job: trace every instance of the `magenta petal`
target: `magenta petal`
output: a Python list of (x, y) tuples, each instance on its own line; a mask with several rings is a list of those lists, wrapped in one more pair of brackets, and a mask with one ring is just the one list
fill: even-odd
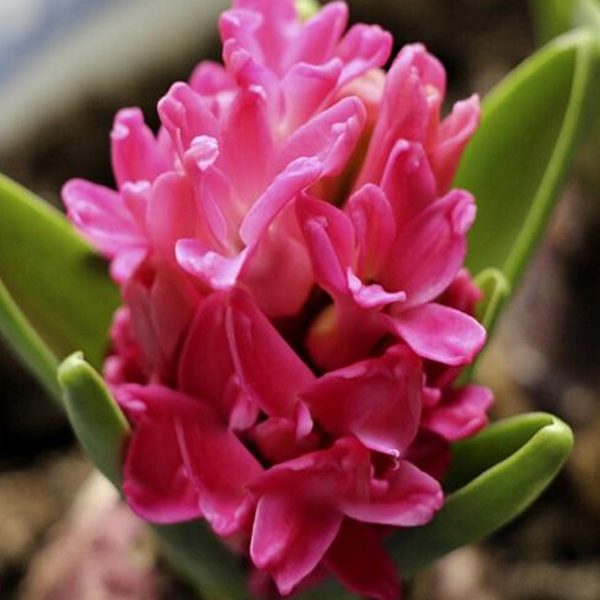
[(390, 202), (398, 227), (402, 226), (433, 202), (437, 195), (437, 184), (423, 146), (419, 143), (400, 140), (395, 145), (385, 167), (383, 174), (381, 186)]
[(113, 168), (118, 187), (127, 182), (147, 181), (152, 182), (159, 175), (169, 169), (169, 157), (163, 153), (161, 148), (151, 131), (144, 123), (142, 112), (138, 108), (121, 109), (116, 115), (111, 135), (111, 151)]
[(312, 372), (285, 341), (248, 295), (235, 289), (229, 296), (229, 304), (226, 320), (227, 334), (236, 371), (243, 389), (269, 416), (277, 416), (293, 418), (295, 414), (298, 392), (314, 379)]
[(368, 309), (380, 309), (388, 305), (398, 302), (404, 302), (406, 299), (406, 293), (402, 291), (396, 292), (388, 292), (381, 286), (377, 284), (364, 285), (360, 279), (348, 268), (347, 275), (347, 286), (354, 300), (361, 308)]
[(422, 306), (413, 308), (403, 312), (395, 318), (390, 317), (388, 321), (391, 330), (401, 337), (419, 356), (430, 359), (443, 364), (455, 366), (469, 363), (484, 345), (486, 337), (485, 329), (473, 317), (452, 308), (433, 303), (429, 303)]
[(390, 289), (403, 289), (408, 297), (403, 308), (416, 306), (434, 299), (451, 284), (461, 267), (466, 253), (466, 234), (474, 219), (476, 211), (473, 198), (469, 193), (461, 190), (453, 190), (446, 197), (432, 204), (407, 223), (398, 231), (397, 246), (394, 259), (382, 275), (382, 283)]
[(347, 497), (341, 501), (340, 508), (346, 515), (359, 521), (370, 523), (402, 527), (422, 525), (430, 521), (434, 514), (443, 505), (443, 493), (439, 482), (407, 461), (399, 460), (396, 469), (388, 472), (387, 476), (382, 480), (377, 479), (372, 481), (369, 499)]
[(349, 218), (339, 209), (326, 202), (303, 195), (296, 201), (296, 210), (300, 226), (303, 232), (311, 259), (316, 282), (331, 293), (347, 294), (347, 279), (346, 272), (352, 265), (355, 245), (353, 225)]
[(450, 187), (464, 149), (468, 142), (479, 125), (480, 116), (479, 99), (476, 95), (463, 102), (459, 102), (455, 105), (451, 115), (444, 120), (439, 128), (437, 144), (431, 154), (432, 165), (436, 176), (440, 193), (446, 192)]
[(189, 399), (159, 386), (142, 387), (131, 385), (121, 388), (119, 402), (130, 418), (135, 414), (135, 427), (127, 449), (127, 454), (124, 465), (124, 477), (123, 492), (129, 504), (138, 515), (147, 520), (158, 523), (172, 523), (202, 517), (198, 492), (187, 477), (182, 456), (179, 449), (175, 425), (178, 409), (189, 415), (195, 407)]
[(356, 235), (358, 247), (357, 273), (363, 278), (374, 278), (381, 268), (387, 263), (396, 235), (396, 227), (393, 210), (388, 199), (380, 187), (370, 184), (366, 184), (351, 196), (346, 207), (346, 211), (352, 222)]
[(398, 570), (392, 558), (385, 550), (378, 535), (372, 526), (367, 525), (349, 519), (345, 519), (335, 540), (329, 549), (324, 559), (324, 563), (341, 581), (348, 590), (365, 598), (376, 600), (399, 600), (401, 584), (398, 574)]
[(376, 25), (356, 24), (346, 34), (337, 49), (337, 54), (344, 63), (340, 84), (344, 84), (374, 68), (382, 67), (387, 62), (393, 46), (393, 39), (391, 34)]
[(420, 361), (409, 349), (399, 346), (389, 351), (382, 359), (372, 359), (326, 374), (314, 382), (302, 392), (302, 397), (309, 406), (314, 419), (328, 431), (337, 435), (353, 435), (366, 447), (372, 450), (396, 456), (406, 449), (416, 436), (421, 413), (421, 391), (423, 374)]
[(86, 238), (104, 254), (109, 257), (113, 257), (122, 250), (134, 248), (146, 248), (147, 242), (144, 233), (124, 205), (118, 193), (105, 187), (80, 179), (72, 179), (62, 188), (62, 198), (67, 209), (69, 218)]
[(285, 101), (285, 116), (287, 128), (292, 131), (311, 117), (323, 104), (338, 84), (342, 68), (342, 62), (338, 59), (333, 59), (322, 65), (311, 65), (304, 63), (297, 63), (287, 72), (281, 83)]
[(488, 420), (486, 413), (493, 403), (493, 395), (488, 388), (477, 385), (468, 385), (461, 388), (447, 392), (441, 403), (425, 413), (423, 417), (422, 425), (428, 429), (438, 434), (448, 441), (457, 441), (474, 435), (487, 424)]
[(250, 548), (251, 557), (255, 565), (260, 569), (268, 571), (273, 577), (281, 594), (285, 595), (290, 593), (298, 583), (313, 571), (325, 554), (338, 533), (343, 517), (332, 505), (316, 502), (309, 502), (295, 493), (292, 486), (278, 493), (268, 493), (262, 496), (258, 503), (254, 523)]

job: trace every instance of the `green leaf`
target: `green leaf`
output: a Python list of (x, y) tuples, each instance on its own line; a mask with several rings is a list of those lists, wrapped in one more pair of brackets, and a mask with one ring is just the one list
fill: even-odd
[(537, 32), (538, 38), (543, 41), (547, 41), (575, 27), (586, 27), (600, 33), (600, 0), (530, 0), (531, 7)]
[(422, 527), (402, 530), (390, 538), (389, 547), (400, 567), (406, 578), (438, 558), (464, 545), (483, 539), (516, 517), (533, 502), (557, 474), (572, 448), (573, 438), (569, 427), (552, 415), (539, 413), (518, 416), (493, 424), (477, 436), (453, 445), (453, 467), (445, 485), (450, 492), (444, 506), (430, 523)]
[(550, 212), (564, 182), (594, 95), (599, 59), (597, 38), (586, 31), (579, 30), (557, 39), (532, 56), (508, 76), (485, 100), (481, 126), (466, 150), (455, 184), (474, 192), (478, 203), (478, 217), (470, 233), (467, 264), (474, 274), (488, 267), (499, 269), (513, 288), (524, 268), (549, 216)]
[(496, 321), (503, 302), (510, 294), (511, 288), (510, 284), (499, 269), (489, 268), (483, 271), (476, 276), (474, 282), (477, 287), (482, 291), (482, 298), (476, 307), (478, 319), (490, 334)]
[(57, 357), (62, 358), (81, 348), (94, 366), (100, 366), (104, 352), (112, 314), (119, 302), (118, 290), (108, 277), (106, 264), (75, 231), (60, 213), (25, 189), (5, 177), (0, 175), (0, 276), (14, 302), (36, 332)]
[(17, 355), (38, 379), (50, 395), (59, 402), (62, 402), (61, 393), (56, 376), (56, 371), (58, 367), (58, 360), (31, 326), (11, 297), (4, 285), (0, 279), (0, 331), (9, 343)]
[(58, 380), (62, 388), (68, 416), (76, 436), (88, 456), (100, 471), (119, 489), (122, 477), (121, 472), (124, 446), (130, 431), (127, 421), (106, 387), (101, 377), (83, 358), (82, 353), (77, 352), (66, 359), (60, 366), (58, 372)]

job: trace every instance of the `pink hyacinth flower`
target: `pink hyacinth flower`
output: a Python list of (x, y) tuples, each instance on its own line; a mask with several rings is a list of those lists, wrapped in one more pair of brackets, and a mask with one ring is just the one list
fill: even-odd
[(350, 592), (379, 600), (399, 600), (401, 578), (383, 542), (396, 529), (427, 523), (443, 503), (442, 481), (450, 462), (450, 443), (471, 436), (486, 424), (492, 394), (480, 385), (461, 385), (460, 374), (482, 348), (486, 333), (474, 316), (479, 294), (463, 267), (469, 229), (475, 217), (475, 198), (451, 185), (463, 151), (479, 121), (478, 97), (459, 102), (445, 119), (440, 116), (446, 85), (444, 67), (419, 44), (404, 47), (385, 74), (393, 39), (378, 26), (355, 25), (347, 31), (348, 10), (344, 2), (331, 2), (305, 22), (298, 18), (293, 0), (238, 0), (219, 20), (224, 64), (201, 62), (187, 82), (176, 82), (158, 104), (160, 130), (154, 135), (137, 109), (125, 109), (117, 114), (111, 138), (115, 190), (80, 180), (69, 181), (62, 193), (71, 220), (111, 263), (111, 274), (122, 290), (123, 304), (115, 316), (104, 374), (133, 429), (123, 464), (123, 492), (132, 509), (150, 522), (169, 523), (205, 518), (215, 533), (250, 560), (249, 578), (255, 593), (288, 595), (334, 575)]

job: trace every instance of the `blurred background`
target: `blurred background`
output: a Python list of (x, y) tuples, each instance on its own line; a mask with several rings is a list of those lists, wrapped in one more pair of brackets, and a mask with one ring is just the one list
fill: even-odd
[[(600, 163), (600, 146), (585, 146), (542, 244), (485, 357), (482, 376), (497, 391), (495, 418), (538, 408), (554, 412), (574, 427), (578, 444), (565, 470), (532, 510), (487, 542), (452, 554), (413, 583), (409, 597), (420, 600), (600, 600), (600, 246), (600, 186), (592, 166)], [(198, 60), (220, 57), (215, 17), (229, 2), (215, 0), (0, 0), (0, 170), (57, 205), (61, 186), (70, 177), (81, 177), (111, 185), (108, 138), (114, 113), (123, 106), (141, 106), (150, 124), (156, 125), (155, 104), (175, 79), (186, 79)], [(63, 526), (57, 525), (69, 507), (76, 491), (89, 475), (90, 468), (77, 449), (65, 420), (0, 341), (0, 599), (5, 600), (145, 600), (185, 598), (185, 593), (163, 576), (150, 593), (135, 583), (116, 589), (104, 580), (87, 596), (42, 595), (36, 582), (52, 576), (52, 548), (60, 548)], [(408, 42), (421, 41), (444, 62), (449, 72), (450, 100), (488, 90), (536, 48), (536, 38), (527, 0), (352, 0), (352, 20), (379, 23), (394, 34), (398, 48)]]

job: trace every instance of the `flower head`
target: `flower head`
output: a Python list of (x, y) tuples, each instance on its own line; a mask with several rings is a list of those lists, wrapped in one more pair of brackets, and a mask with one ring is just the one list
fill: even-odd
[(470, 363), (483, 345), (486, 333), (472, 315), (479, 293), (462, 267), (466, 251), (466, 235), (476, 213), (473, 197), (450, 186), (462, 152), (479, 120), (477, 97), (458, 103), (446, 119), (439, 118), (445, 91), (445, 69), (420, 44), (404, 47), (386, 74), (382, 69), (391, 54), (392, 37), (378, 26), (356, 25), (346, 31), (348, 15), (344, 2), (332, 2), (307, 21), (300, 20), (292, 0), (238, 0), (220, 19), (224, 66), (203, 61), (187, 83), (175, 83), (157, 106), (162, 128), (154, 135), (136, 108), (118, 112), (111, 137), (116, 190), (75, 179), (62, 192), (71, 220), (111, 262), (111, 275), (121, 287), (124, 304), (115, 317), (105, 375), (133, 428), (124, 464), (124, 494), (134, 510), (149, 521), (166, 523), (205, 517), (217, 534), (232, 540), (258, 570), (271, 576), (281, 595), (333, 573), (353, 592), (381, 600), (399, 598), (399, 577), (381, 542), (391, 529), (425, 524), (444, 503), (440, 482), (448, 467), (450, 442), (472, 435), (484, 425), (491, 398), (486, 388), (456, 383), (462, 368)]

